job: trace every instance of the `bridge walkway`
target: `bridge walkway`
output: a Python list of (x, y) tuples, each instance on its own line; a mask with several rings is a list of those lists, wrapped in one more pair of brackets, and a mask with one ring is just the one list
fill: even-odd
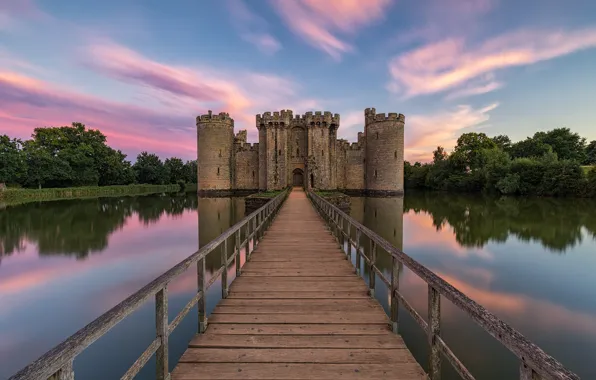
[(235, 279), (230, 286), (228, 298), (221, 300), (209, 317), (207, 330), (193, 339), (171, 375), (172, 380), (225, 379), (391, 379), (403, 380), (426, 379), (426, 375), (405, 345), (401, 337), (391, 332), (389, 319), (380, 304), (368, 295), (368, 288), (363, 279), (354, 273), (354, 268), (303, 191), (294, 189), (291, 193), (271, 226), (242, 269), (241, 276)]

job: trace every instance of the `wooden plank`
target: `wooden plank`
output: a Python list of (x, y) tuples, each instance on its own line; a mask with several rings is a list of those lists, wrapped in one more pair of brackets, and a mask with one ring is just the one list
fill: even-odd
[(290, 270), (276, 271), (275, 273), (271, 273), (268, 271), (259, 271), (245, 270), (243, 269), (242, 277), (258, 277), (262, 276), (273, 277), (295, 277), (299, 278), (304, 277), (313, 277), (324, 276), (328, 278), (339, 277), (354, 277), (355, 275), (352, 271), (348, 270), (342, 271), (323, 271), (325, 270), (313, 271)]
[(200, 334), (195, 336), (188, 345), (192, 348), (309, 348), (313, 349), (318, 348), (331, 348), (340, 349), (344, 348), (378, 349), (382, 348), (389, 349), (401, 349), (405, 348), (405, 344), (399, 336), (388, 332), (383, 335), (343, 335), (321, 336), (293, 335), (234, 335), (212, 334)]
[(415, 360), (408, 351), (403, 349), (332, 349), (328, 348), (314, 349), (307, 348), (277, 349), (268, 349), (236, 348), (232, 349), (208, 348), (188, 348), (178, 362), (205, 363), (314, 363), (353, 364), (358, 363), (375, 364), (398, 363), (410, 363)]
[(288, 283), (265, 283), (261, 284), (249, 283), (241, 284), (235, 281), (230, 286), (230, 292), (250, 292), (268, 290), (272, 292), (291, 292), (302, 291), (307, 292), (330, 291), (368, 291), (368, 287), (363, 282), (359, 283), (353, 283), (347, 282), (343, 283), (331, 282), (317, 282), (305, 283), (299, 288), (296, 284)]
[(300, 263), (304, 262), (323, 263), (327, 264), (330, 263), (335, 263), (339, 260), (343, 259), (346, 256), (338, 252), (337, 254), (325, 254), (325, 256), (316, 256), (312, 255), (302, 256), (278, 255), (272, 254), (251, 256), (250, 262), (281, 262)]
[(370, 297), (367, 291), (328, 291), (293, 291), (295, 292), (287, 291), (282, 292), (276, 291), (256, 291), (244, 292), (236, 291), (229, 294), (228, 299), (234, 299), (238, 298), (249, 299), (247, 298), (256, 299), (334, 299), (343, 298), (347, 299), (366, 298)]
[(342, 324), (210, 324), (207, 331), (208, 334), (243, 335), (275, 335), (277, 336), (290, 335), (384, 335), (390, 330), (387, 325), (379, 324), (364, 325)]
[(303, 314), (321, 312), (343, 312), (345, 313), (355, 311), (359, 312), (380, 313), (384, 313), (383, 308), (379, 305), (360, 304), (356, 302), (352, 304), (339, 304), (313, 305), (307, 306), (298, 302), (293, 305), (280, 305), (258, 306), (217, 306), (213, 312), (213, 314), (294, 314), (298, 313)]
[[(265, 269), (269, 270), (282, 269), (300, 269), (304, 270), (313, 269), (321, 269), (321, 263), (315, 262), (290, 262), (286, 261), (280, 262), (256, 262), (252, 260), (245, 265), (246, 268), (243, 267), (243, 271), (250, 269)], [(342, 259), (332, 265), (333, 267), (342, 268), (354, 268), (346, 259)]]
[(427, 378), (419, 366), (412, 363), (359, 364), (319, 364), (305, 363), (301, 364), (287, 363), (236, 363), (232, 365), (228, 363), (180, 363), (173, 372), (171, 376), (172, 380), (238, 380), (242, 379), (265, 380), (327, 380), (331, 379), (352, 380), (360, 380), (364, 379), (375, 380), (422, 380)]
[(285, 323), (290, 324), (306, 324), (310, 323), (323, 324), (386, 324), (390, 321), (384, 313), (356, 312), (349, 313), (343, 312), (326, 312), (324, 313), (279, 314), (261, 314), (253, 315), (231, 314), (211, 314), (209, 323), (249, 323), (266, 323), (281, 324)]
[(234, 281), (237, 283), (244, 285), (263, 284), (263, 289), (268, 289), (268, 286), (275, 286), (281, 284), (295, 286), (298, 291), (304, 284), (309, 282), (316, 283), (324, 282), (330, 284), (361, 284), (363, 283), (362, 279), (354, 275), (351, 276), (347, 277), (328, 278), (324, 276), (310, 276), (290, 277), (281, 278), (279, 277), (261, 276), (260, 278), (252, 277), (240, 277)]
[(294, 306), (297, 302), (301, 305), (306, 306), (322, 306), (327, 305), (350, 306), (354, 305), (355, 306), (364, 305), (371, 306), (377, 306), (379, 305), (377, 301), (369, 297), (370, 298), (361, 298), (353, 300), (349, 299), (302, 299), (298, 301), (291, 299), (224, 299), (219, 302), (217, 307), (224, 306), (253, 306), (257, 307), (264, 306), (281, 306), (285, 305)]

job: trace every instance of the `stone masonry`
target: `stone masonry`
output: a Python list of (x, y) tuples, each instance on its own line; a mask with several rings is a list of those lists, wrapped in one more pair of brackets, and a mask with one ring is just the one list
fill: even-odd
[(377, 114), (375, 108), (367, 108), (364, 113), (364, 132), (358, 132), (358, 142), (352, 143), (337, 138), (337, 130), (340, 124), (340, 115), (329, 112), (308, 112), (303, 115), (294, 115), (290, 109), (256, 115), (256, 125), (260, 142), (252, 144), (247, 143), (247, 131), (243, 130), (234, 135), (234, 122), (227, 113), (201, 115), (196, 118), (198, 145), (198, 188), (200, 193), (225, 193), (241, 191), (264, 191), (279, 190), (289, 186), (303, 186), (308, 189), (332, 190), (375, 195), (398, 195), (403, 193), (404, 135), (405, 115), (395, 113)]

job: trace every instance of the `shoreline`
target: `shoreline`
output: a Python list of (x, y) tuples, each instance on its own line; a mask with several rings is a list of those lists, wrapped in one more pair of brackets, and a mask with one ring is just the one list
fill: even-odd
[[(83, 187), (57, 188), (35, 189), (20, 189), (9, 188), (0, 192), (0, 204), (5, 206), (40, 201), (47, 201), (71, 199), (80, 199), (101, 197), (146, 195), (158, 193), (173, 193), (182, 191), (180, 184), (159, 185), (143, 184), (136, 184), (134, 185), (97, 186)], [(187, 184), (183, 191), (188, 192), (196, 191), (196, 184)]]

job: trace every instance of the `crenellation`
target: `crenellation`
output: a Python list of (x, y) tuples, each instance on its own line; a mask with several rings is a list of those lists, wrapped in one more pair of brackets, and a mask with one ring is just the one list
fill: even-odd
[[(247, 143), (247, 130), (241, 130), (234, 134), (233, 121), (227, 113), (200, 115), (197, 119), (199, 135), (199, 191), (222, 190), (274, 190), (293, 185), (297, 185), (324, 190), (345, 189), (367, 193), (398, 194), (403, 192), (403, 138), (405, 118), (401, 113), (377, 113), (375, 108), (367, 108), (364, 112), (364, 131), (358, 132), (357, 142), (351, 142), (336, 137), (341, 115), (327, 111), (311, 111), (294, 115), (292, 110), (268, 111), (256, 115), (255, 120), (259, 135), (259, 143)], [(220, 128), (223, 124), (232, 128)]]

